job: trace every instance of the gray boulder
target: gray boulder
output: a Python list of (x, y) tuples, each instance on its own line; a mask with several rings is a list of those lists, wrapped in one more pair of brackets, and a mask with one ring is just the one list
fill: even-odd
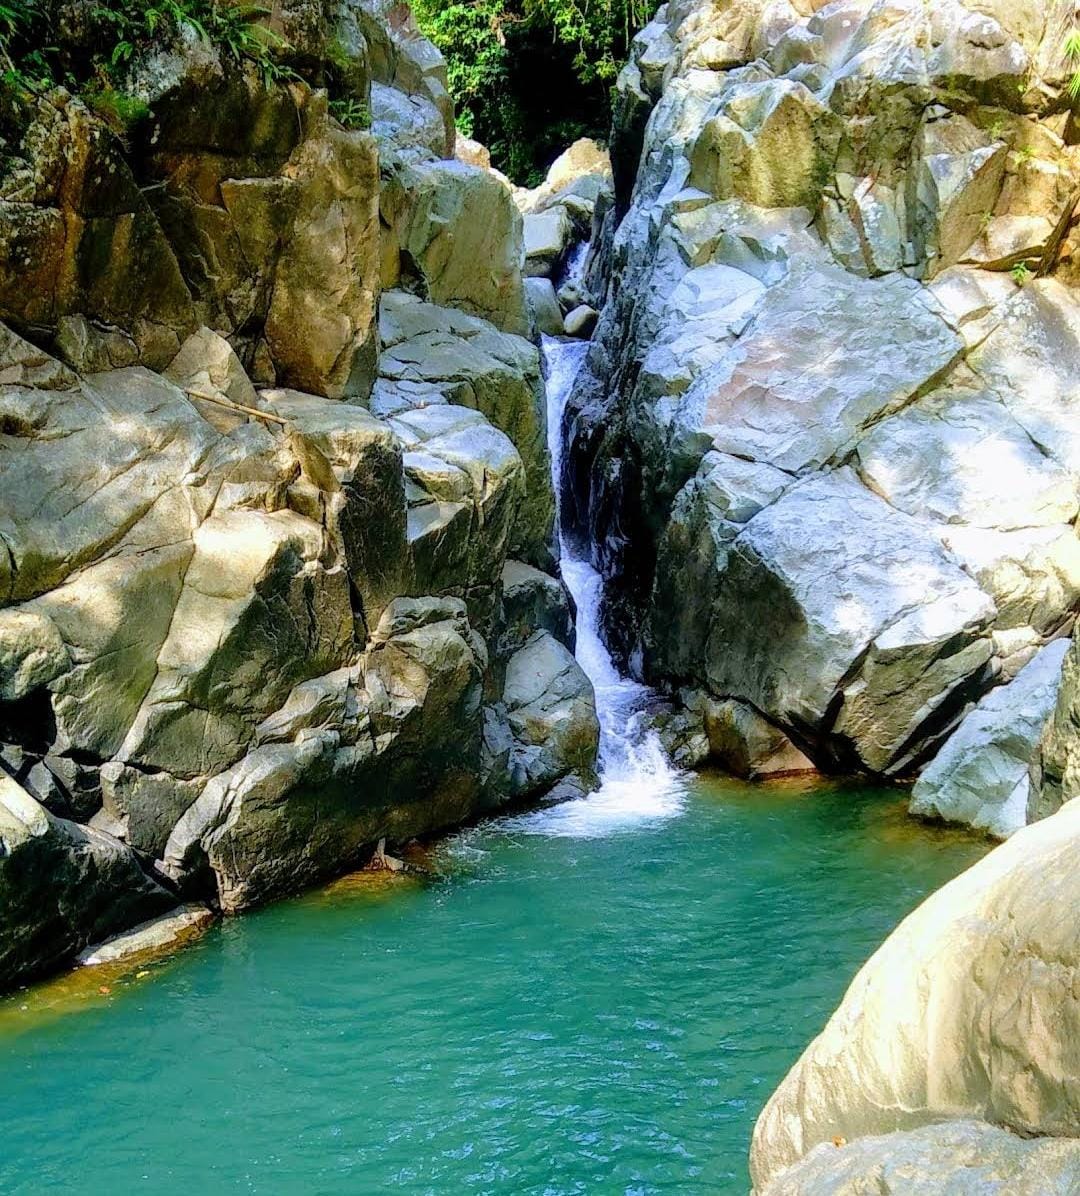
[(592, 685), (568, 649), (545, 631), (538, 631), (507, 661), (502, 699), (511, 738), (508, 796), (519, 800), (539, 795), (569, 776), (587, 784), (593, 777), (599, 738), (599, 728)]
[(1045, 725), (1055, 708), (1068, 641), (1059, 640), (1041, 649), (1010, 683), (990, 691), (965, 718), (937, 756), (921, 775), (912, 790), (911, 813), (968, 825), (1003, 840), (1027, 824), (1030, 796), (1029, 772)]
[(1080, 936), (1074, 912), (1080, 880), (1075, 858), (1080, 838), (1080, 804), (1071, 803), (1049, 818), (1021, 830), (927, 900), (898, 927), (854, 979), (837, 1011), (771, 1097), (755, 1126), (750, 1167), (756, 1189), (763, 1190), (816, 1147), (839, 1136), (849, 1142), (961, 1118), (981, 1119), (1028, 1138), (1080, 1138), (1080, 1007), (1073, 993), (1073, 977), (1080, 960)]
[(526, 297), (533, 325), (538, 333), (553, 336), (561, 336), (564, 330), (563, 314), (551, 280), (543, 277), (530, 277), (525, 280)]

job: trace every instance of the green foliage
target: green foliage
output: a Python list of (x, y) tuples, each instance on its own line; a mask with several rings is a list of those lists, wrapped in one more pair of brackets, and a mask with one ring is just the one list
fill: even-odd
[(372, 122), (371, 111), (367, 105), (353, 97), (343, 97), (330, 100), (328, 107), (331, 115), (346, 129), (370, 129)]
[(1023, 287), (1032, 278), (1032, 272), (1027, 263), (1021, 262), (1014, 266), (1010, 272), (1012, 279), (1018, 286)]
[(106, 83), (95, 82), (87, 85), (81, 93), (86, 104), (111, 127), (115, 133), (122, 137), (135, 125), (150, 114), (149, 106), (142, 100), (132, 96)]
[(284, 40), (259, 22), (270, 10), (251, 4), (220, 4), (212, 0), (113, 0), (95, 5), (88, 13), (94, 33), (91, 42), (76, 49), (46, 45), (50, 32), (42, 0), (0, 0), (0, 63), (4, 68), (0, 81), (15, 93), (39, 93), (59, 83), (81, 94), (86, 102), (115, 125), (126, 127), (145, 114), (145, 107), (124, 92), (124, 76), (137, 54), (175, 38), (193, 37), (213, 44), (235, 63), (254, 65), (266, 87), (295, 73), (279, 60)]
[(496, 164), (518, 182), (535, 183), (561, 148), (580, 135), (605, 136), (609, 127), (611, 89), (635, 33), (652, 17), (659, 0), (414, 0), (413, 9), (422, 30), (445, 55), (461, 133), (484, 140)]
[(1073, 70), (1068, 87), (1069, 95), (1074, 101), (1080, 98), (1080, 69), (1076, 66), (1080, 58), (1080, 30), (1073, 29), (1067, 37), (1064, 44), (1064, 52), (1066, 59), (1071, 65)]

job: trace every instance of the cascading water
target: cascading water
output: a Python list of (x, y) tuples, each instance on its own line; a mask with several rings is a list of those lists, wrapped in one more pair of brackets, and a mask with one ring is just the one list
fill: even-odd
[[(677, 814), (682, 808), (685, 785), (683, 775), (668, 761), (655, 731), (645, 727), (642, 711), (652, 692), (645, 686), (621, 675), (600, 636), (599, 618), (603, 581), (588, 559), (563, 532), (560, 518), (561, 573), (577, 605), (577, 659), (593, 684), (600, 723), (599, 788), (586, 797), (510, 820), (515, 829), (555, 836), (591, 837)], [(547, 377), (547, 424), (555, 490), (558, 495), (563, 450), (562, 423), (566, 401), (588, 349), (588, 343), (544, 336), (542, 345)]]

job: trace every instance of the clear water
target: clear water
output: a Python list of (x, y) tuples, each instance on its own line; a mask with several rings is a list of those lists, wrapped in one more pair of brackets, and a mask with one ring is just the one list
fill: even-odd
[(341, 884), (227, 923), (173, 960), (129, 976), (81, 974), (0, 1003), (0, 1192), (132, 1193), (409, 1194), (745, 1193), (747, 1143), (756, 1111), (839, 998), (852, 973), (906, 910), (981, 854), (980, 845), (910, 824), (894, 795), (793, 785), (757, 788), (702, 778), (685, 787), (679, 813), (574, 837), (555, 818), (553, 835), (537, 819), (530, 834), (498, 823), (465, 833), (440, 849), (447, 875), (436, 883)]
[[(434, 878), (361, 876), (221, 926), (171, 961), (83, 971), (0, 1002), (0, 1187), (3, 1193), (257, 1192), (285, 1196), (367, 1193), (470, 1194), (744, 1193), (749, 1132), (761, 1104), (833, 1007), (859, 964), (918, 899), (976, 860), (984, 848), (960, 836), (924, 831), (907, 820), (896, 794), (803, 782), (752, 788), (727, 780), (685, 776), (672, 768), (640, 717), (649, 691), (619, 676), (597, 633), (601, 579), (567, 544), (563, 571), (579, 605), (578, 656), (596, 688), (601, 724), (601, 787), (588, 798), (465, 831), (436, 849)], [(551, 423), (554, 431), (584, 345), (547, 342)]]

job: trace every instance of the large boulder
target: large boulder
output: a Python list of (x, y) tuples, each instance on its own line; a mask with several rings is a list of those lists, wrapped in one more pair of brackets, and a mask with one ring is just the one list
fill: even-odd
[(522, 274), (523, 225), (508, 186), (493, 173), (452, 159), (400, 167), (382, 195), (382, 213), (387, 244), (384, 254), (383, 285), (387, 288), (409, 286), (435, 304), (452, 307), (487, 320), (504, 332), (525, 335), (529, 331)]
[(544, 793), (565, 777), (574, 777), (585, 783), (592, 779), (599, 739), (599, 729), (592, 684), (568, 649), (546, 631), (539, 631), (507, 661), (503, 697), (513, 742), (510, 760), (510, 796), (521, 799)]
[(1023, 829), (929, 899), (900, 925), (854, 979), (838, 1010), (772, 1096), (755, 1128), (750, 1167), (759, 1192), (820, 1144), (911, 1130), (957, 1117), (981, 1119), (1026, 1137), (1080, 1138), (1080, 1008), (1075, 979), (1080, 962), (1080, 931), (1074, 914), (1080, 883), (1076, 862), (1080, 841), (1080, 803), (1072, 803), (1050, 818)]
[(236, 912), (303, 886), (359, 862), (363, 850), (384, 836), (399, 842), (431, 825), (452, 823), (477, 808), (479, 775), (481, 680), (485, 659), (483, 644), (469, 626), (464, 603), (452, 600), (397, 600), (388, 607), (357, 670), (321, 679), (318, 695), (293, 693), (273, 725), (263, 724), (264, 740), (233, 767), (215, 776), (178, 822), (164, 849), (162, 868), (170, 878), (185, 888), (213, 883), (217, 904), (227, 912)]

